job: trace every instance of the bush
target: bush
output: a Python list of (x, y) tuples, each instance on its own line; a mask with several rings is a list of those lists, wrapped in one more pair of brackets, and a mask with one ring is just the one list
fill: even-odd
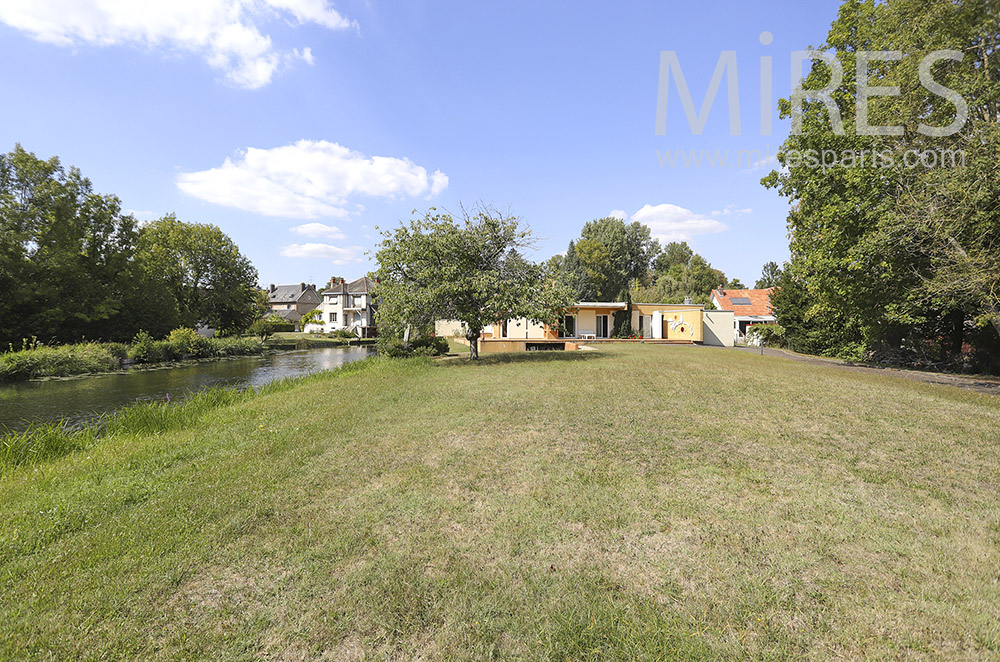
[(153, 340), (152, 336), (147, 331), (139, 331), (134, 338), (133, 343), (128, 352), (128, 357), (137, 363), (153, 363), (163, 361), (163, 351), (159, 343)]
[(777, 324), (757, 324), (750, 327), (746, 333), (748, 344), (772, 347), (786, 347), (786, 333), (785, 328)]
[(411, 356), (437, 356), (447, 354), (449, 350), (449, 345), (446, 338), (430, 336), (422, 337), (413, 340), (409, 346), (405, 346), (400, 338), (385, 335), (381, 335), (377, 340), (376, 346), (379, 355), (392, 358), (401, 358)]
[(172, 347), (174, 354), (179, 357), (189, 356), (197, 358), (203, 358), (210, 355), (211, 345), (208, 339), (198, 334), (194, 329), (181, 327), (170, 332), (167, 341)]
[(337, 329), (332, 333), (332, 337), (336, 338), (345, 339), (356, 339), (357, 335), (347, 329)]

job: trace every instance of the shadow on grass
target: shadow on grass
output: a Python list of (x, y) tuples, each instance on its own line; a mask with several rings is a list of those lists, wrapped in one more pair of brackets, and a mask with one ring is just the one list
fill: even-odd
[(563, 362), (579, 362), (599, 359), (607, 356), (600, 352), (590, 351), (526, 351), (518, 352), (487, 354), (481, 354), (478, 361), (472, 362), (467, 355), (436, 363), (442, 367), (449, 367), (475, 365), (480, 365), (484, 366), (506, 364)]

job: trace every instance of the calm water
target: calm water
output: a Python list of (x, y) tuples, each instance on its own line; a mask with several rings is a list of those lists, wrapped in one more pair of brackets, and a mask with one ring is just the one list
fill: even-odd
[(73, 425), (80, 425), (100, 415), (139, 401), (156, 400), (178, 400), (195, 391), (216, 386), (243, 387), (258, 387), (276, 379), (298, 376), (335, 368), (371, 355), (375, 351), (367, 347), (331, 348), (289, 351), (269, 355), (200, 363), (153, 370), (140, 370), (72, 379), (0, 385), (0, 430), (23, 430), (31, 423), (64, 420)]

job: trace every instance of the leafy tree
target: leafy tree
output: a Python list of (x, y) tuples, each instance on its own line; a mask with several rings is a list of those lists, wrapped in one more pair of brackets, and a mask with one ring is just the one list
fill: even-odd
[[(793, 278), (808, 295), (813, 323), (824, 328), (827, 353), (922, 353), (930, 345), (955, 358), (966, 341), (995, 361), (1000, 338), (1000, 215), (1000, 183), (992, 170), (1000, 158), (1000, 67), (997, 56), (1000, 28), (995, 2), (845, 1), (844, 2), (822, 48), (832, 51), (844, 70), (843, 82), (831, 95), (843, 120), (843, 132), (836, 131), (822, 102), (809, 102), (802, 108), (802, 134), (789, 136), (778, 158), (786, 168), (763, 179), (793, 203), (788, 220)], [(901, 126), (903, 135), (866, 135), (856, 130), (856, 53), (897, 49), (905, 56), (900, 62), (872, 61), (869, 76), (881, 86), (899, 86), (901, 94), (869, 100), (869, 123), (874, 126)], [(969, 105), (969, 122), (950, 136), (929, 136), (920, 126), (945, 127), (957, 117), (956, 103), (921, 86), (919, 66), (925, 55), (944, 48), (960, 51), (962, 60), (943, 59), (930, 71), (936, 81), (959, 94)], [(825, 151), (834, 154), (868, 154), (870, 158), (818, 167), (797, 156)], [(930, 148), (943, 157), (950, 152), (956, 161), (941, 167), (914, 167), (905, 160)], [(831, 76), (828, 65), (817, 60), (803, 83), (808, 90), (824, 86)], [(779, 102), (783, 116), (792, 116), (789, 100)], [(788, 329), (790, 343), (795, 344), (798, 330)], [(964, 167), (955, 154), (965, 154)], [(849, 341), (840, 331), (851, 329)]]
[(781, 268), (775, 261), (769, 261), (762, 267), (762, 276), (756, 281), (754, 289), (764, 289), (776, 287), (781, 277)]
[(185, 223), (170, 214), (143, 227), (139, 236), (138, 260), (147, 277), (166, 290), (172, 302), (172, 309), (183, 325), (193, 327), (204, 324), (223, 331), (239, 331), (247, 328), (258, 315), (257, 271), (229, 237), (214, 225)]
[(582, 230), (580, 238), (570, 243), (566, 256), (559, 263), (559, 272), (561, 281), (574, 290), (579, 300), (601, 300), (614, 301), (624, 298), (632, 281), (639, 280), (644, 282), (649, 279), (651, 264), (660, 251), (659, 243), (652, 238), (648, 227), (638, 222), (627, 224), (619, 218), (607, 217), (588, 222)]
[(380, 336), (384, 333), (401, 335), (406, 326), (416, 327), (431, 324), (437, 319), (455, 319), (464, 324), (470, 345), (470, 359), (478, 359), (478, 341), (484, 327), (499, 320), (523, 317), (554, 325), (561, 311), (572, 303), (572, 294), (551, 276), (546, 267), (526, 261), (521, 252), (531, 245), (530, 231), (522, 227), (519, 219), (489, 208), (480, 208), (470, 211), (463, 210), (459, 221), (432, 209), (425, 215), (384, 234), (377, 248), (376, 296), (380, 297), (379, 322)]
[(630, 294), (633, 301), (651, 303), (682, 303), (689, 298), (696, 304), (709, 304), (711, 290), (727, 283), (725, 273), (712, 267), (703, 257), (695, 253), (686, 242), (671, 242), (666, 245), (654, 261), (654, 280), (651, 284), (644, 286), (637, 282)]
[(132, 263), (136, 239), (136, 219), (122, 213), (120, 201), (114, 196), (94, 193), (91, 182), (76, 168), (64, 169), (57, 157), (43, 161), (17, 144), (11, 153), (0, 155), (0, 290), (0, 339), (5, 343), (32, 336), (67, 342), (87, 337), (126, 341), (135, 333), (124, 310), (126, 302), (137, 295)]
[(319, 308), (315, 308), (303, 314), (300, 323), (300, 328), (305, 331), (307, 324), (318, 324), (322, 323), (322, 310)]

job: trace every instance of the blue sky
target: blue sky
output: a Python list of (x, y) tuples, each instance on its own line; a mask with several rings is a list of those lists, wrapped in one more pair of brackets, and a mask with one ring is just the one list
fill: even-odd
[[(97, 191), (115, 194), (142, 219), (174, 212), (184, 221), (217, 223), (258, 267), (261, 282), (324, 282), (331, 276), (360, 277), (372, 266), (365, 253), (377, 242), (376, 226), (389, 227), (430, 206), (451, 210), (478, 200), (512, 210), (529, 224), (538, 239), (537, 260), (562, 251), (586, 221), (615, 212), (647, 223), (663, 240), (682, 238), (724, 272), (752, 285), (765, 261), (786, 259), (785, 201), (758, 183), (769, 167), (662, 167), (659, 158), (669, 150), (776, 151), (789, 127), (774, 114), (774, 135), (760, 136), (760, 57), (773, 56), (775, 98), (789, 94), (789, 53), (822, 43), (840, 3), (835, 0), (694, 3), (502, 2), (329, 0), (0, 0), (0, 80), (6, 101), (0, 110), (0, 146), (5, 152), (18, 142), (41, 157), (56, 155), (91, 178)], [(676, 52), (698, 108), (722, 50), (738, 53), (742, 136), (730, 136), (725, 82), (702, 134), (693, 136), (672, 87), (666, 135), (654, 135), (661, 50)], [(759, 34), (773, 33), (773, 44), (761, 45)]]

